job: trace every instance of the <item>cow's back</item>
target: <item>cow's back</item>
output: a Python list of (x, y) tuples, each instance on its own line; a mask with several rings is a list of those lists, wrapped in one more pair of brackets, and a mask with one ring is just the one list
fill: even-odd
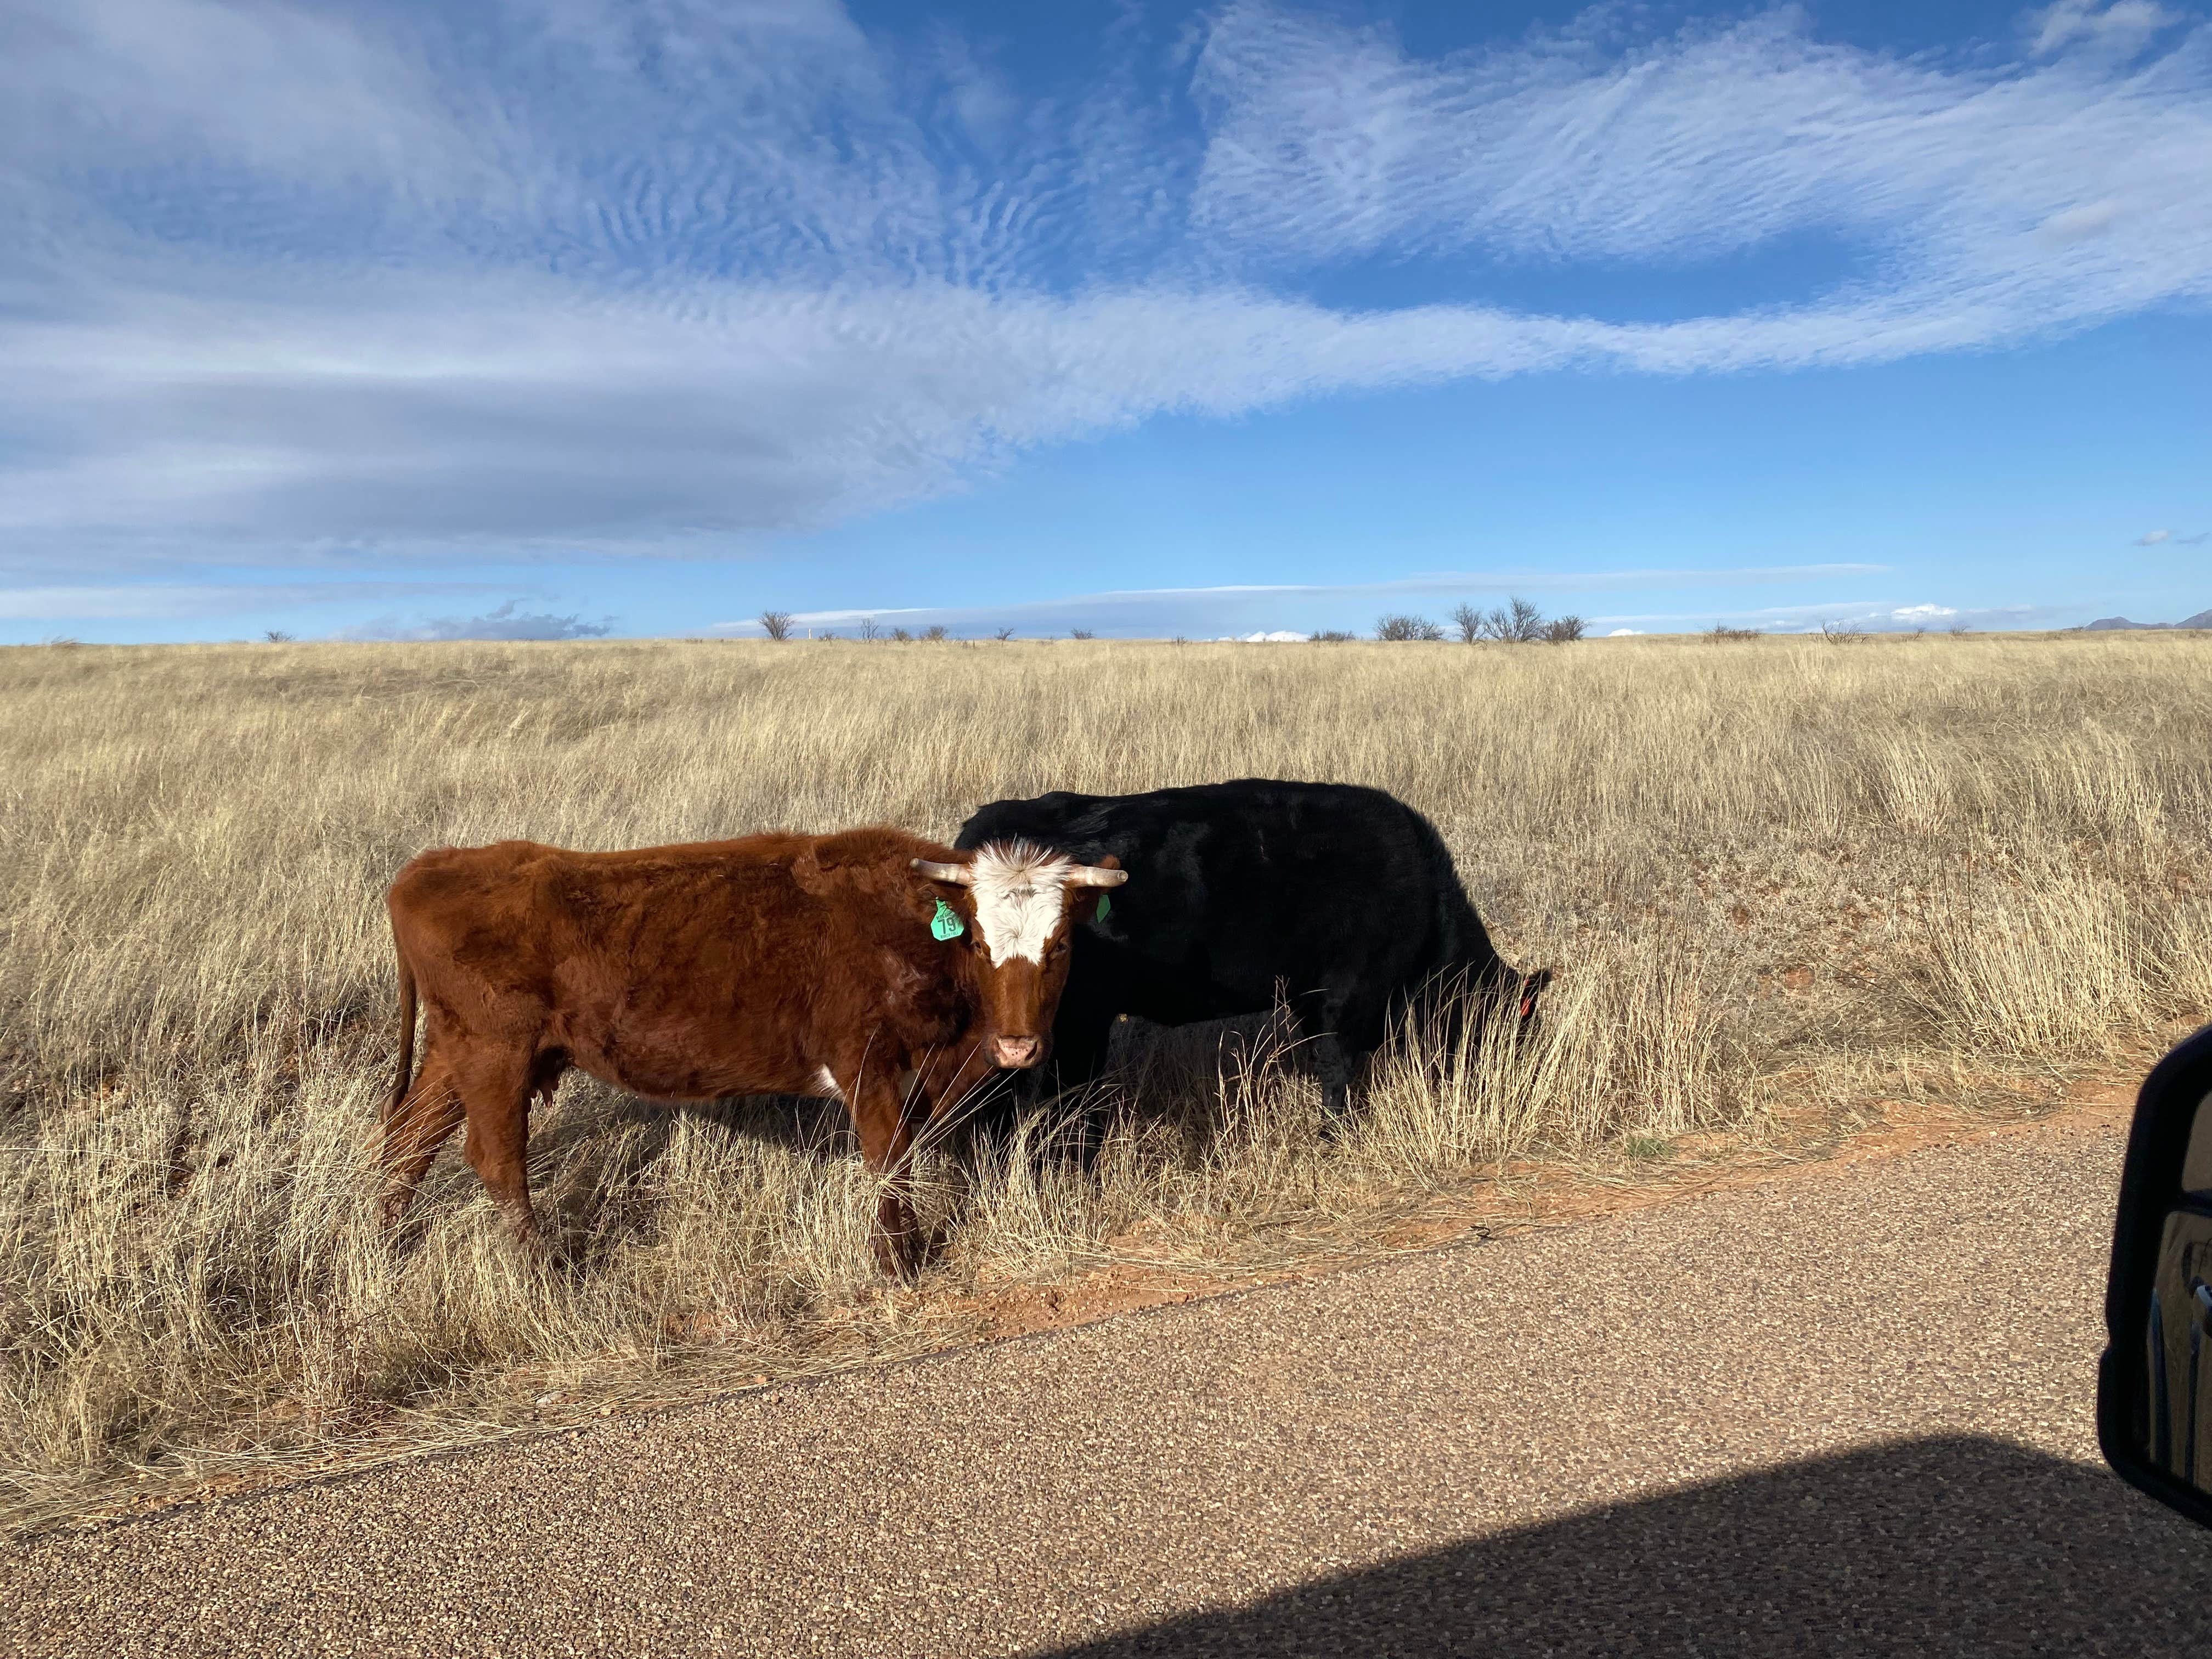
[(676, 969), (675, 957), (715, 939), (767, 943), (821, 917), (807, 914), (822, 908), (793, 880), (793, 860), (808, 838), (774, 834), (721, 842), (609, 852), (577, 851), (520, 841), (428, 851), (404, 867), (392, 884), (387, 901), (402, 939), (438, 945), (480, 969), (495, 952), (522, 964), (600, 958), (611, 969), (646, 966), (659, 973)]
[[(822, 1030), (882, 1018), (889, 975), (903, 989), (899, 1014), (931, 1027), (952, 1017), (951, 984), (926, 972), (927, 934), (888, 901), (908, 878), (907, 859), (944, 849), (896, 830), (872, 829), (820, 838), (775, 833), (727, 842), (597, 853), (515, 842), (428, 852), (401, 871), (388, 896), (396, 939), (432, 999), (471, 1023), (542, 1024), (545, 1042), (570, 1054), (578, 1066), (642, 1093), (683, 1097), (726, 1091), (711, 1084), (720, 1069), (757, 1073), (760, 1089), (798, 1089), (811, 1074)], [(899, 972), (892, 964), (910, 956), (917, 971)]]
[(1089, 862), (1111, 852), (1133, 875), (1126, 898), (1117, 894), (1109, 920), (1085, 931), (1079, 963), (1114, 982), (1110, 994), (1124, 1010), (1166, 1019), (1206, 1018), (1269, 1006), (1279, 983), (1292, 993), (1353, 975), (1388, 994), (1488, 947), (1438, 835), (1418, 812), (1382, 791), (1347, 785), (1250, 779), (1113, 798), (1059, 793), (984, 806), (963, 824), (957, 845), (1023, 836)]

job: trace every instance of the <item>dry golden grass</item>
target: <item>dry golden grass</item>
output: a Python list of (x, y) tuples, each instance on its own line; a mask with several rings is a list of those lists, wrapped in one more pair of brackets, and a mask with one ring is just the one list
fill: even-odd
[[(1063, 1273), (1127, 1249), (1212, 1263), (1277, 1261), (1516, 1154), (1650, 1149), (1691, 1128), (1755, 1125), (1773, 1106), (1963, 1089), (1996, 1073), (2063, 1074), (2126, 1058), (2212, 1003), (2212, 639), (2080, 635), (1863, 641), (1625, 641), (1570, 647), (724, 644), (16, 649), (0, 657), (0, 1498), (22, 1522), (67, 1513), (137, 1478), (176, 1479), (351, 1443), (460, 1435), (528, 1418), (532, 1397), (702, 1366), (778, 1374), (943, 1339), (949, 1290)], [(1119, 1125), (1092, 1178), (1030, 1154), (1051, 1127), (927, 1163), (947, 1239), (939, 1268), (913, 1290), (879, 1286), (865, 1249), (872, 1194), (834, 1115), (784, 1101), (664, 1109), (571, 1079), (533, 1136), (533, 1182), (569, 1267), (544, 1274), (509, 1252), (472, 1176), (450, 1152), (431, 1180), (420, 1239), (392, 1253), (369, 1228), (363, 1155), (392, 1065), (392, 978), (380, 893), (422, 848), (517, 836), (599, 848), (884, 819), (946, 836), (975, 803), (1056, 787), (1116, 792), (1248, 775), (1358, 781), (1394, 790), (1436, 819), (1510, 960), (1562, 968), (1536, 1041), (1450, 1056), (1412, 1041), (1379, 1065), (1367, 1110), (1345, 1134), (1322, 1134), (1314, 1088), (1264, 1024), (1129, 1042)]]

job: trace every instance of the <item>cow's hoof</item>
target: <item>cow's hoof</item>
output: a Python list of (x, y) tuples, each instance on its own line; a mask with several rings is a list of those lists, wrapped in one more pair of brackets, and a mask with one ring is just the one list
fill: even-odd
[(878, 1269), (886, 1277), (902, 1283), (911, 1282), (919, 1273), (926, 1253), (923, 1241), (917, 1232), (909, 1231), (894, 1235), (878, 1232), (873, 1241), (873, 1251)]

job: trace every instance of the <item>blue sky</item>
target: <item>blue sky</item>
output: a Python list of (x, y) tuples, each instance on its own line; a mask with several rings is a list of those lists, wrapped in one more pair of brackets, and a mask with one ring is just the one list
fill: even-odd
[(882, 624), (1188, 637), (1343, 627), (1518, 592), (1612, 630), (1818, 624), (2057, 627), (2113, 613), (2168, 621), (2212, 605), (2212, 17), (2166, 0), (1979, 6), (922, 5), (789, 0), (490, 0), (481, 7), (181, 0), (14, 0), (0, 27), (0, 640), (745, 634), (767, 607), (817, 630)]

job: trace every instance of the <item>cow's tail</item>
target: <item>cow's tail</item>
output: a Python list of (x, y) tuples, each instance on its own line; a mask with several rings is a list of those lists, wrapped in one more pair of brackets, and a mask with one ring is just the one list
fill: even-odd
[(386, 1122), (396, 1122), (410, 1092), (413, 1079), (415, 1035), (417, 1014), (417, 987), (416, 975), (404, 948), (397, 949), (398, 989), (398, 1057), (394, 1088), (386, 1109)]

